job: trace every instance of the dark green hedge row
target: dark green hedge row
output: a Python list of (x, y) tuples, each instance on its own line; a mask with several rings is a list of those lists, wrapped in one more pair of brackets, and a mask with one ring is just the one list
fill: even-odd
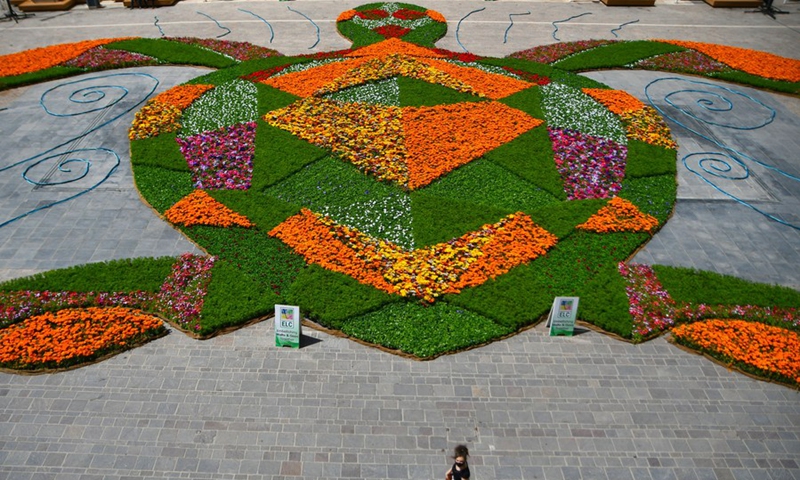
[(139, 290), (150, 292), (158, 292), (169, 274), (176, 259), (172, 257), (162, 257), (158, 258), (142, 258), (115, 260), (106, 262), (86, 264), (62, 269), (57, 269), (27, 277), (7, 281), (0, 284), (0, 291), (13, 291), (36, 290), (40, 291), (109, 292), (133, 292)]

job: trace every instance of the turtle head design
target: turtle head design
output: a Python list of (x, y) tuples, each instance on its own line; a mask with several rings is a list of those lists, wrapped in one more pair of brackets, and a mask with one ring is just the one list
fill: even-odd
[(353, 42), (353, 48), (361, 47), (392, 38), (401, 38), (405, 41), (432, 48), (435, 42), (445, 35), (447, 28), (446, 20), (441, 13), (411, 4), (388, 2), (386, 3), (372, 3), (342, 12), (337, 19), (337, 28), (342, 35)]

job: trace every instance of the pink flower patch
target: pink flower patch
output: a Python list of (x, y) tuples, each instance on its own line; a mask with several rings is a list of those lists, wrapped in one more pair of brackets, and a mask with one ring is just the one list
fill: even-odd
[(613, 141), (588, 135), (577, 131), (548, 128), (548, 132), (551, 139), (556, 166), (563, 180), (565, 192), (569, 200), (610, 198), (621, 190), (621, 183), (624, 177), (627, 154), (627, 147)]
[(195, 188), (208, 190), (213, 189), (244, 190), (249, 189), (252, 178), (255, 145), (256, 123), (251, 122), (232, 126), (223, 127), (215, 131), (205, 132), (182, 139), (177, 137), (181, 152), (186, 159), (192, 174), (192, 178)]

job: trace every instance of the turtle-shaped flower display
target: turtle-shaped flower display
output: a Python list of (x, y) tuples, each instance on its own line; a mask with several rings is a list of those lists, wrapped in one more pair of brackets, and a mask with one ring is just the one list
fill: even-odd
[(618, 262), (628, 259), (668, 218), (675, 200), (675, 145), (661, 117), (630, 95), (545, 65), (517, 59), (482, 58), (433, 48), (433, 43), (447, 31), (442, 14), (413, 5), (389, 3), (366, 5), (339, 15), (339, 30), (354, 41), (352, 49), (314, 56), (276, 57), (245, 62), (177, 87), (155, 98), (138, 114), (131, 131), (135, 179), (144, 199), (216, 259), (202, 310), (201, 334), (270, 314), (275, 303), (299, 305), (304, 316), (319, 325), (372, 344), (426, 359), (495, 340), (541, 320), (556, 296), (581, 296), (581, 318), (620, 335), (631, 336), (624, 281), (617, 271)]

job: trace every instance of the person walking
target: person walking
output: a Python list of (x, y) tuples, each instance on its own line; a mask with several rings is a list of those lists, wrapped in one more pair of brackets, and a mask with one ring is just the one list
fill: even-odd
[(469, 453), (468, 448), (464, 445), (457, 445), (454, 449), (454, 463), (450, 469), (446, 472), (446, 480), (455, 480), (470, 479), (470, 472), (467, 460), (468, 460)]

